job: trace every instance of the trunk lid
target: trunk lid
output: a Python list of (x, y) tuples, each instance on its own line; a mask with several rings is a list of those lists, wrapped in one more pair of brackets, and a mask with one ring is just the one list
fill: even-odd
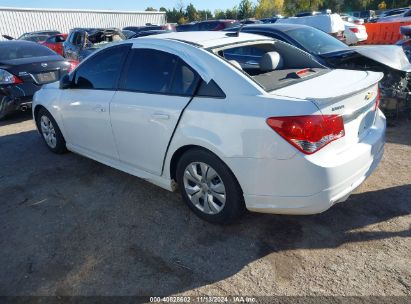
[(54, 55), (56, 56), (52, 56), (29, 58), (25, 58), (2, 61), (0, 64), (0, 68), (8, 71), (14, 75), (19, 77), (24, 82), (30, 82), (38, 84), (36, 85), (41, 85), (59, 80), (63, 76), (68, 73), (70, 65), (64, 58), (58, 55)]
[(345, 149), (352, 145), (357, 143), (366, 136), (367, 132), (373, 124), (376, 112), (375, 107), (378, 94), (378, 83), (383, 77), (382, 73), (363, 71), (339, 70), (334, 70), (329, 73), (271, 92), (272, 95), (296, 98), (313, 102), (316, 105), (323, 115), (340, 115), (344, 118), (345, 136), (341, 139), (334, 142), (333, 146), (339, 149)]

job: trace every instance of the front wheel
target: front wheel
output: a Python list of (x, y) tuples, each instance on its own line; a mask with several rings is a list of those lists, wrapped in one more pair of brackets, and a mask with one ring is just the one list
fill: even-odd
[(62, 134), (56, 122), (50, 113), (45, 109), (43, 108), (38, 111), (36, 118), (36, 121), (38, 129), (42, 136), (48, 148), (54, 153), (61, 154), (67, 151), (66, 147), (66, 143)]
[(245, 211), (245, 206), (242, 191), (236, 179), (230, 169), (215, 155), (207, 151), (199, 149), (196, 149), (187, 151), (180, 159), (177, 166), (177, 180), (179, 188), (184, 200), (193, 212), (201, 218), (209, 222), (222, 224), (231, 222), (239, 217)]

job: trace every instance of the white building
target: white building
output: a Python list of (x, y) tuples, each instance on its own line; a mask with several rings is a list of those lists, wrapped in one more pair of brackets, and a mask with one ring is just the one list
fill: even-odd
[(68, 33), (70, 29), (77, 27), (87, 27), (110, 28), (108, 27), (122, 28), (128, 26), (140, 26), (148, 23), (155, 24), (162, 24), (166, 23), (166, 17), (164, 12), (116, 11), (90, 10), (49, 9), (40, 9), (12, 8), (0, 7), (0, 36), (2, 40), (1, 35), (8, 35), (16, 38), (24, 33), (29, 32), (43, 30), (57, 30), (63, 33)]

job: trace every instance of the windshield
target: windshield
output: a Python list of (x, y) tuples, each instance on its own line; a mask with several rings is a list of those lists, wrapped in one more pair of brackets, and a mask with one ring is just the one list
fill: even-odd
[(320, 55), (333, 52), (350, 49), (347, 45), (335, 38), (317, 29), (309, 27), (302, 28), (298, 28), (287, 31), (287, 34), (296, 41), (310, 53), (316, 55)]
[(15, 43), (11, 42), (13, 43), (8, 43), (0, 44), (0, 61), (4, 61), (25, 58), (29, 58), (56, 55), (55, 53), (46, 47), (33, 43), (34, 44), (28, 43), (21, 44), (19, 43)]

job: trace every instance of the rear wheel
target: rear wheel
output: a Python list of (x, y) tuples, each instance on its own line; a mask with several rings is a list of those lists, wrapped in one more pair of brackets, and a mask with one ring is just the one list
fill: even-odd
[(62, 134), (56, 122), (50, 113), (45, 109), (41, 108), (38, 113), (36, 117), (36, 121), (38, 129), (42, 136), (48, 148), (55, 153), (59, 154), (63, 153), (67, 151), (66, 147), (66, 143)]
[(244, 212), (245, 208), (242, 192), (240, 187), (236, 179), (227, 166), (215, 155), (207, 151), (199, 149), (190, 150), (183, 155), (179, 161), (177, 167), (177, 181), (184, 200), (190, 208), (201, 218), (210, 222), (217, 223), (228, 223), (236, 219)]

